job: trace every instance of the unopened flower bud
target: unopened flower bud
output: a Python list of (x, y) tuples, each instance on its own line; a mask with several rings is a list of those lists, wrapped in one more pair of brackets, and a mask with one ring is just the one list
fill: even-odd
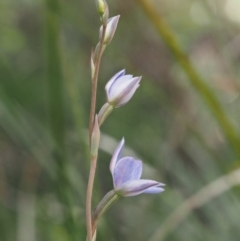
[(100, 131), (98, 123), (98, 117), (96, 114), (95, 119), (95, 120), (92, 132), (91, 141), (91, 156), (97, 156), (98, 152), (99, 145), (100, 139)]
[(104, 0), (97, 0), (95, 1), (96, 3), (97, 10), (99, 13), (101, 17), (104, 13), (107, 7), (108, 7), (106, 1)]
[[(113, 17), (109, 19), (108, 19), (105, 33), (104, 40), (104, 44), (107, 45), (110, 43), (115, 33), (118, 23), (120, 16), (120, 15)], [(101, 41), (103, 30), (103, 26), (101, 26), (100, 31), (99, 38)]]
[(142, 77), (134, 77), (131, 75), (125, 75), (125, 70), (122, 70), (113, 76), (108, 82), (105, 87), (108, 103), (116, 108), (122, 106), (128, 102), (131, 99), (139, 85), (141, 78)]
[(105, 10), (105, 11), (101, 17), (101, 19), (103, 26), (106, 26), (108, 21), (109, 13), (108, 5)]

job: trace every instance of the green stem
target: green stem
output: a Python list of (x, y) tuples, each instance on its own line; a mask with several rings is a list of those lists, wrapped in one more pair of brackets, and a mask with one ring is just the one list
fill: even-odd
[[(98, 76), (99, 72), (101, 59), (104, 48), (104, 39), (106, 30), (106, 26), (104, 25), (103, 24), (103, 28), (102, 37), (99, 46), (99, 50), (97, 54), (96, 59), (94, 62), (95, 66), (95, 70), (94, 75), (92, 79), (91, 105), (90, 109), (89, 128), (89, 142), (91, 146), (91, 141), (92, 131), (94, 123), (96, 105), (97, 89)], [(92, 196), (93, 186), (94, 182), (97, 163), (97, 157), (91, 157), (91, 163), (89, 177), (87, 190), (86, 205), (86, 217), (87, 235), (87, 239), (88, 241), (92, 241), (92, 234), (94, 233), (92, 230), (92, 212), (91, 208)]]
[(116, 194), (114, 190), (111, 190), (111, 191), (107, 193), (101, 201), (96, 208), (94, 212), (92, 224), (92, 230), (95, 231), (97, 224), (98, 220), (113, 204), (118, 200), (120, 196), (117, 194)]
[(89, 176), (87, 191), (86, 200), (86, 215), (87, 233), (87, 241), (92, 241), (92, 236), (94, 232), (93, 233), (92, 226), (92, 213), (91, 209), (92, 193), (94, 183), (94, 179), (96, 170), (97, 160), (97, 156), (92, 156), (91, 159), (90, 171)]
[(166, 44), (172, 52), (189, 78), (190, 81), (199, 93), (201, 97), (205, 102), (219, 124), (235, 151), (238, 157), (240, 157), (240, 139), (239, 135), (230, 121), (222, 107), (217, 99), (203, 79), (199, 75), (194, 68), (190, 62), (188, 58), (182, 49), (175, 35), (164, 19), (161, 15), (151, 3), (150, 1), (144, 0), (136, 0), (141, 6), (152, 23), (153, 23)]
[(108, 116), (109, 114), (110, 116), (110, 114), (114, 108), (113, 106), (108, 103), (105, 103), (100, 110), (98, 116), (98, 120), (99, 126), (101, 126)]
[(98, 53), (96, 57), (95, 66), (95, 70), (94, 75), (92, 79), (92, 84), (91, 103), (90, 111), (89, 126), (89, 141), (91, 144), (91, 135), (94, 122), (96, 105), (97, 89), (98, 78), (100, 66), (102, 54), (104, 50), (104, 39), (106, 30), (106, 26), (104, 25), (103, 24), (102, 39), (101, 37)]

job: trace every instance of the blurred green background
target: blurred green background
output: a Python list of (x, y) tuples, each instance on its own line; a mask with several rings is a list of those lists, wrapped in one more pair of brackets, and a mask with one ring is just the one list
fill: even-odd
[[(240, 0), (170, 0), (108, 0), (110, 16), (121, 14), (119, 25), (113, 40), (104, 53), (100, 72), (97, 111), (106, 101), (104, 89), (106, 82), (118, 71), (124, 68), (129, 73), (143, 76), (140, 87), (130, 102), (125, 106), (115, 110), (103, 125), (97, 174), (94, 191), (94, 207), (112, 187), (111, 175), (108, 168), (112, 152), (124, 135), (126, 142), (125, 153), (141, 158), (144, 163), (144, 177), (166, 183), (166, 191), (159, 195), (145, 195), (120, 199), (99, 222), (97, 240), (180, 241), (240, 241), (240, 193), (239, 189), (240, 179), (240, 67)], [(85, 195), (89, 168), (88, 139), (87, 134), (90, 100), (90, 51), (97, 43), (100, 24), (94, 1), (71, 0), (1, 0), (0, 5), (0, 241), (75, 241), (85, 240)]]

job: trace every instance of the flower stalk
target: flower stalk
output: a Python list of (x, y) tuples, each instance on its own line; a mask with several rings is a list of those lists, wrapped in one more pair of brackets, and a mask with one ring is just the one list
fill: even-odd
[[(91, 149), (92, 133), (96, 106), (97, 88), (98, 78), (101, 60), (102, 54), (104, 50), (104, 41), (106, 30), (106, 25), (103, 24), (102, 29), (102, 33), (98, 47), (98, 51), (97, 54), (95, 49), (95, 58), (93, 58), (93, 53), (91, 56), (92, 75), (91, 100), (90, 112), (89, 125), (89, 139), (90, 147)], [(91, 160), (89, 176), (88, 183), (86, 201), (86, 215), (87, 237), (87, 241), (92, 241), (93, 232), (92, 229), (92, 194), (94, 181), (95, 177), (97, 162), (98, 155), (95, 152), (94, 155), (91, 155)], [(94, 67), (94, 72), (93, 69), (93, 65)]]
[(87, 237), (86, 241), (96, 241), (97, 223), (99, 219), (121, 196), (126, 197), (138, 195), (143, 193), (154, 194), (164, 192), (163, 188), (164, 184), (153, 180), (140, 179), (142, 172), (142, 162), (131, 157), (125, 157), (121, 158), (121, 154), (124, 144), (124, 139), (120, 142), (113, 155), (110, 164), (110, 170), (112, 174), (113, 182), (113, 190), (107, 193), (102, 200), (97, 206), (92, 215), (92, 196), (97, 163), (100, 138), (100, 127), (115, 107), (116, 108), (121, 107), (130, 101), (140, 84), (141, 76), (137, 77), (133, 77), (133, 75), (125, 74), (125, 70), (122, 70), (115, 74), (106, 84), (105, 89), (107, 101), (102, 107), (97, 115), (95, 115), (97, 92), (97, 88), (100, 65), (102, 55), (107, 45), (111, 42), (116, 30), (120, 16), (120, 15), (112, 17), (108, 19), (109, 13), (108, 6), (105, 0), (96, 0), (96, 4), (102, 24), (99, 34), (99, 42), (96, 46), (94, 51), (92, 51), (90, 64), (91, 66), (91, 78), (92, 82), (91, 93), (91, 102), (89, 124), (89, 138), (91, 159), (90, 162), (90, 170), (87, 189), (86, 202), (86, 215)]
[(100, 38), (99, 50), (98, 55), (97, 53), (95, 64), (94, 62), (95, 68), (94, 75), (92, 79), (91, 98), (90, 114), (89, 123), (89, 141), (91, 144), (91, 135), (93, 127), (95, 113), (96, 105), (97, 89), (97, 85), (99, 72), (101, 59), (103, 51), (104, 41), (105, 34), (106, 30), (106, 26), (103, 25), (101, 39)]
[(87, 233), (88, 237), (87, 241), (92, 241), (92, 236), (93, 232), (92, 231), (92, 214), (91, 210), (92, 194), (93, 187), (95, 174), (96, 170), (97, 160), (97, 156), (93, 156), (92, 158), (91, 156), (91, 161), (89, 177), (88, 182), (87, 192), (86, 201), (86, 215), (87, 229)]

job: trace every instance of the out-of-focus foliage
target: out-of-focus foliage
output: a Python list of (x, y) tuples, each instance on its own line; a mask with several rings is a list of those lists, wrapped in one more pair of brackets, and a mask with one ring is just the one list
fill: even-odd
[[(240, 205), (239, 179), (240, 157), (237, 148), (233, 148), (231, 142), (201, 94), (192, 84), (178, 60), (173, 57), (172, 50), (162, 40), (152, 21), (148, 19), (138, 1), (120, 0), (108, 0), (110, 16), (121, 14), (119, 25), (113, 40), (104, 53), (100, 74), (97, 111), (105, 102), (104, 86), (112, 75), (124, 68), (135, 76), (143, 75), (140, 87), (127, 105), (114, 111), (102, 127), (102, 140), (94, 192), (94, 206), (112, 187), (111, 175), (108, 168), (112, 151), (124, 135), (129, 151), (144, 161), (145, 177), (166, 183), (166, 191), (158, 196), (142, 196), (120, 199), (107, 213), (99, 224), (97, 240), (198, 241), (239, 241)], [(0, 241), (68, 241), (85, 240), (85, 195), (89, 164), (87, 135), (90, 95), (90, 69), (89, 65), (91, 48), (97, 44), (100, 24), (94, 1), (72, 0), (1, 0), (0, 7)], [(147, 0), (171, 27), (175, 38), (180, 42), (181, 47), (203, 81), (220, 104), (237, 137), (240, 137), (240, 77), (240, 25), (238, 0), (213, 1), (207, 0), (182, 1)]]

